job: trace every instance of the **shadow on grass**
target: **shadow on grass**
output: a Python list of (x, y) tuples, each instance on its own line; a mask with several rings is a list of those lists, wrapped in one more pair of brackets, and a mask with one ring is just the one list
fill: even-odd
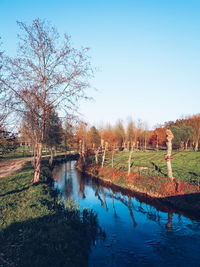
[(26, 186), (26, 187), (21, 188), (23, 189), (14, 190), (7, 192), (3, 194), (0, 194), (0, 197), (2, 197), (13, 194), (22, 192), (30, 188), (30, 186)]
[(1, 247), (0, 262), (0, 266), (47, 266), (51, 267), (60, 266), (88, 266), (88, 260), (90, 248), (94, 243), (97, 238), (105, 239), (105, 234), (98, 225), (97, 218), (93, 212), (85, 210), (81, 213), (77, 210), (71, 211), (56, 211), (54, 215), (49, 215), (39, 218), (11, 224), (10, 226), (0, 232), (0, 241)]
[(154, 170), (161, 174), (165, 177), (167, 177), (167, 174), (162, 171), (160, 167), (159, 167), (153, 162), (151, 162), (152, 166), (153, 166)]
[(20, 193), (27, 190), (32, 187), (37, 186), (41, 184), (45, 184), (45, 183), (44, 181), (40, 181), (36, 183), (34, 183), (34, 184), (30, 182), (30, 185), (28, 186), (26, 186), (20, 189), (12, 190), (3, 194), (0, 194), (0, 197), (5, 197), (3, 196), (11, 195), (16, 193)]

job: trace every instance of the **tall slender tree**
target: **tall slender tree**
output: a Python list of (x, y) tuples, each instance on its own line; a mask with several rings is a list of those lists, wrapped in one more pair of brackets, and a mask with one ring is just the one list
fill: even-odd
[(119, 148), (123, 148), (125, 147), (126, 133), (125, 129), (124, 128), (122, 120), (118, 120), (115, 126), (115, 133), (116, 135)]
[(0, 78), (3, 88), (0, 93), (0, 99), (5, 106), (11, 109), (17, 114), (25, 113), (35, 117), (37, 128), (38, 129), (36, 138), (37, 154), (33, 182), (38, 182), (40, 174), (40, 170), (42, 153), (46, 123), (53, 106), (57, 110), (63, 110), (70, 112), (77, 109), (77, 101), (81, 98), (87, 98), (86, 94), (86, 90), (89, 86), (88, 78), (92, 75), (92, 70), (88, 56), (88, 48), (83, 48), (79, 50), (72, 47), (69, 36), (65, 34), (61, 39), (56, 29), (48, 22), (44, 20), (35, 19), (30, 26), (22, 22), (17, 22), (22, 32), (19, 38), (18, 56), (14, 58), (4, 56), (2, 66), (2, 71), (3, 75)]
[(136, 142), (135, 139), (135, 126), (133, 120), (129, 120), (127, 128), (126, 139), (127, 137), (128, 150), (131, 150), (133, 148), (134, 150), (135, 142)]
[(200, 137), (200, 114), (195, 114), (197, 115), (193, 115), (190, 119), (189, 122), (190, 120), (190, 125), (192, 126), (193, 130), (193, 134), (194, 150), (196, 151), (198, 150)]
[(90, 147), (97, 148), (99, 147), (101, 142), (101, 138), (99, 132), (96, 128), (95, 126), (92, 126), (89, 131), (88, 134), (88, 140)]

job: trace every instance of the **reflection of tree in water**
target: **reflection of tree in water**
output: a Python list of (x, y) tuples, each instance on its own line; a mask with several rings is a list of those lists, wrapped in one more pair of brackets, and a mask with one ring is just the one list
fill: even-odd
[(101, 187), (101, 190), (103, 197), (105, 205), (106, 211), (108, 211), (108, 206), (107, 205), (106, 198), (105, 194), (104, 189), (105, 188)]
[(172, 228), (172, 222), (173, 214), (174, 213), (170, 212), (168, 214), (168, 221), (166, 225), (166, 229), (171, 230)]
[[(146, 214), (148, 219), (153, 221), (161, 225), (161, 221), (160, 223), (161, 217), (158, 210), (151, 206), (146, 204), (145, 210), (142, 206), (142, 204), (140, 201), (140, 204), (135, 210), (141, 213)], [(167, 212), (168, 216), (168, 220), (166, 225), (166, 229), (171, 230), (172, 228), (172, 223), (173, 211), (169, 209), (164, 212)], [(181, 217), (179, 214), (179, 221), (181, 221)]]
[(151, 206), (147, 205), (146, 206), (147, 213), (146, 214), (148, 219), (158, 223), (159, 225), (161, 224), (160, 221), (161, 217), (158, 210)]
[(134, 217), (133, 212), (133, 207), (132, 200), (130, 196), (128, 196), (128, 207), (130, 214), (131, 218), (133, 222), (134, 227), (138, 226), (137, 225), (137, 224)]
[(65, 190), (67, 198), (71, 198), (73, 191), (73, 189), (72, 178), (67, 178), (69, 179), (66, 179), (65, 185), (66, 189)]
[[(128, 208), (132, 222), (133, 222), (133, 226), (136, 227), (137, 225), (133, 212), (133, 209), (132, 200), (130, 196), (128, 196), (128, 202), (124, 196), (117, 196), (113, 193), (109, 193), (105, 195), (107, 195), (107, 196), (112, 198), (113, 200), (115, 199), (121, 202), (122, 203)], [(115, 213), (116, 215), (116, 209), (114, 209)]]
[[(161, 217), (158, 210), (151, 206), (146, 204), (144, 209), (141, 201), (138, 207), (135, 207), (133, 204), (131, 196), (128, 196), (128, 200), (127, 201), (126, 196), (118, 196), (113, 193), (107, 193), (106, 196), (112, 198), (113, 202), (114, 215), (118, 217), (116, 211), (116, 209), (114, 205), (114, 199), (118, 200), (119, 201), (125, 205), (128, 209), (130, 214), (131, 220), (132, 218), (133, 226), (136, 227), (137, 225), (137, 223), (134, 216), (133, 210), (134, 210), (140, 213), (146, 214), (147, 218), (161, 225), (160, 218), (161, 220)], [(173, 211), (169, 209), (168, 208), (165, 212), (169, 213), (168, 214), (168, 220), (166, 225), (166, 229), (172, 229), (172, 223)], [(179, 221), (181, 221), (181, 217), (179, 217)]]
[[(85, 197), (85, 183), (90, 184), (94, 191), (96, 196), (100, 202), (102, 207), (105, 207), (106, 211), (108, 211), (108, 207), (106, 199), (108, 197), (112, 199), (112, 205), (114, 212), (114, 214), (115, 218), (119, 218), (118, 214), (117, 213), (117, 207), (115, 203), (115, 200), (117, 200), (124, 204), (127, 208), (128, 208), (131, 219), (133, 223), (134, 227), (137, 226), (137, 223), (134, 216), (134, 211), (141, 213), (146, 215), (147, 219), (155, 222), (161, 225), (161, 217), (159, 211), (160, 210), (168, 214), (168, 220), (166, 226), (167, 229), (171, 229), (172, 224), (173, 210), (168, 207), (162, 205), (157, 203), (158, 207), (158, 209), (155, 207), (150, 205), (145, 202), (138, 200), (136, 201), (140, 204), (137, 206), (135, 206), (133, 201), (133, 197), (132, 196), (127, 194), (123, 195), (117, 191), (111, 188), (109, 188), (113, 191), (106, 192), (104, 186), (101, 186), (100, 183), (90, 179), (86, 177), (78, 177), (79, 182), (80, 190), (82, 197)], [(180, 221), (181, 220), (181, 216), (179, 216)]]
[(71, 162), (67, 162), (67, 164), (65, 164), (65, 189), (66, 196), (67, 198), (71, 198), (73, 193), (73, 189), (72, 176), (70, 171), (71, 169)]
[[(160, 226), (161, 224), (160, 220), (161, 218), (161, 217), (158, 210), (151, 206), (147, 205), (146, 204), (145, 210), (143, 207), (141, 201), (140, 204), (135, 210), (144, 214), (146, 214), (148, 219), (158, 223)], [(166, 229), (171, 230), (172, 228), (172, 224), (173, 212), (170, 208), (165, 211), (168, 215), (168, 220), (166, 225)], [(181, 215), (179, 215), (179, 222), (181, 222)]]
[[(102, 207), (105, 207), (106, 211), (110, 210), (108, 208), (108, 207), (106, 199), (106, 195), (104, 189), (105, 188), (101, 186), (97, 183), (96, 182), (94, 187), (95, 188), (93, 188), (95, 192), (95, 196), (98, 198), (100, 202)], [(103, 199), (101, 198), (100, 194), (102, 194), (103, 198)]]
[(67, 177), (67, 164), (64, 164), (64, 180), (66, 183)]
[(117, 214), (114, 201), (114, 198), (112, 197), (113, 208), (114, 212), (114, 216), (115, 218), (119, 218), (119, 216)]
[(87, 184), (87, 178), (82, 175), (79, 173), (76, 174), (76, 175), (79, 188), (78, 189), (78, 195), (83, 199), (87, 198), (86, 197), (85, 192), (85, 184)]
[(152, 207), (146, 204), (145, 205), (145, 209), (143, 206), (141, 201), (138, 207), (135, 207), (134, 205), (134, 210), (147, 216), (148, 219), (158, 223), (159, 225), (160, 223), (160, 216), (159, 211)]
[(99, 185), (97, 184), (95, 184), (95, 196), (97, 196), (97, 198), (98, 198), (100, 202), (102, 207), (106, 206), (105, 205), (104, 201), (102, 199), (99, 194)]
[(85, 191), (85, 182), (81, 179), (80, 178), (79, 187), (79, 195), (80, 195), (82, 199), (86, 198)]

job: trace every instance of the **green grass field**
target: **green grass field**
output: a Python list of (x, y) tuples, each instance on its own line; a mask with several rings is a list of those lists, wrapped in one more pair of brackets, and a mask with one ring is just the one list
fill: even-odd
[[(200, 152), (193, 152), (189, 151), (187, 152), (173, 152), (172, 155), (173, 157), (172, 162), (173, 176), (183, 181), (191, 182), (196, 184), (200, 183)], [(150, 168), (146, 171), (150, 174), (156, 174), (160, 176), (166, 176), (167, 174), (166, 162), (164, 158), (166, 151), (147, 151), (145, 152), (139, 151), (133, 152), (132, 157), (132, 164), (131, 171), (138, 171), (138, 167), (146, 167)], [(129, 152), (119, 152), (114, 154), (114, 167), (119, 169), (123, 171), (126, 171), (128, 167), (128, 162)], [(111, 155), (107, 153), (106, 159), (105, 166), (111, 166)]]
[(1, 162), (3, 160), (16, 159), (20, 158), (29, 157), (33, 156), (32, 152), (29, 151), (31, 150), (27, 147), (19, 147), (15, 150), (14, 150), (11, 152), (7, 154), (2, 155), (0, 152), (0, 158)]
[(98, 233), (99, 229), (96, 215), (91, 211), (86, 211), (80, 212), (76, 205), (71, 205), (64, 209), (60, 203), (56, 192), (52, 189), (51, 180), (51, 173), (46, 162), (43, 161), (41, 180), (40, 184), (32, 185), (30, 182), (33, 175), (33, 168), (30, 163), (26, 164), (23, 169), (10, 177), (0, 178), (0, 242), (1, 246), (0, 261), (0, 266), (87, 266), (87, 262), (90, 246)]
[[(11, 152), (7, 154), (3, 155), (0, 154), (0, 161), (8, 160), (13, 159), (17, 159), (21, 158), (32, 157), (33, 155), (33, 153), (29, 147), (19, 147), (15, 150), (14, 150)], [(42, 154), (45, 158), (46, 154), (48, 156), (50, 155), (50, 151), (47, 150), (46, 152), (45, 148), (42, 153)], [(67, 152), (63, 152), (57, 151), (56, 155), (63, 155)]]

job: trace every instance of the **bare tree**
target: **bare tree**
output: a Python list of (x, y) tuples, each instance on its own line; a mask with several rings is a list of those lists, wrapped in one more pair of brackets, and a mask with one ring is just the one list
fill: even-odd
[(193, 115), (190, 119), (189, 122), (193, 129), (193, 134), (194, 146), (194, 150), (196, 151), (198, 150), (200, 135), (200, 114), (195, 114), (197, 115)]
[(143, 134), (144, 141), (144, 145), (143, 148), (144, 146), (144, 151), (148, 150), (147, 149), (147, 140), (149, 131), (148, 130), (148, 126), (147, 122), (145, 122), (143, 123), (144, 127)]
[(124, 150), (125, 146), (126, 136), (126, 132), (123, 125), (123, 121), (119, 119), (116, 124), (115, 126), (115, 130), (116, 138), (118, 143), (118, 147), (121, 149), (123, 148)]
[(87, 98), (85, 91), (89, 86), (88, 79), (92, 74), (92, 69), (87, 54), (88, 48), (83, 48), (79, 50), (72, 47), (70, 41), (70, 37), (66, 35), (61, 39), (56, 29), (48, 22), (39, 19), (35, 19), (30, 26), (22, 22), (17, 22), (23, 33), (19, 37), (18, 57), (13, 58), (4, 56), (2, 67), (3, 76), (0, 77), (0, 81), (3, 85), (3, 90), (1, 90), (0, 99), (6, 107), (11, 109), (17, 114), (32, 114), (35, 119), (37, 127), (36, 135), (37, 153), (33, 182), (39, 181), (42, 152), (46, 122), (52, 108), (59, 111), (64, 110), (69, 113), (73, 110), (77, 110), (77, 101), (81, 98)]
[[(1, 102), (0, 103), (0, 130), (3, 130), (5, 121), (7, 116), (7, 112), (5, 111), (3, 106)], [(3, 53), (4, 52), (0, 51), (0, 79), (1, 77), (2, 74), (1, 74), (3, 62)], [(0, 94), (2, 91), (2, 83), (0, 80)], [(1, 46), (1, 41), (0, 43)], [(1, 36), (0, 39), (1, 40)]]
[(128, 150), (132, 150), (131, 149), (133, 146), (133, 144), (135, 140), (135, 127), (134, 123), (132, 119), (129, 119), (127, 129), (127, 134), (126, 134)]
[(77, 122), (77, 117), (75, 116), (69, 116), (71, 117), (64, 118), (63, 129), (63, 135), (62, 146), (64, 147), (65, 151), (65, 157), (66, 155), (68, 150), (72, 150), (70, 149), (74, 148), (75, 140), (74, 141), (75, 133), (75, 126)]

